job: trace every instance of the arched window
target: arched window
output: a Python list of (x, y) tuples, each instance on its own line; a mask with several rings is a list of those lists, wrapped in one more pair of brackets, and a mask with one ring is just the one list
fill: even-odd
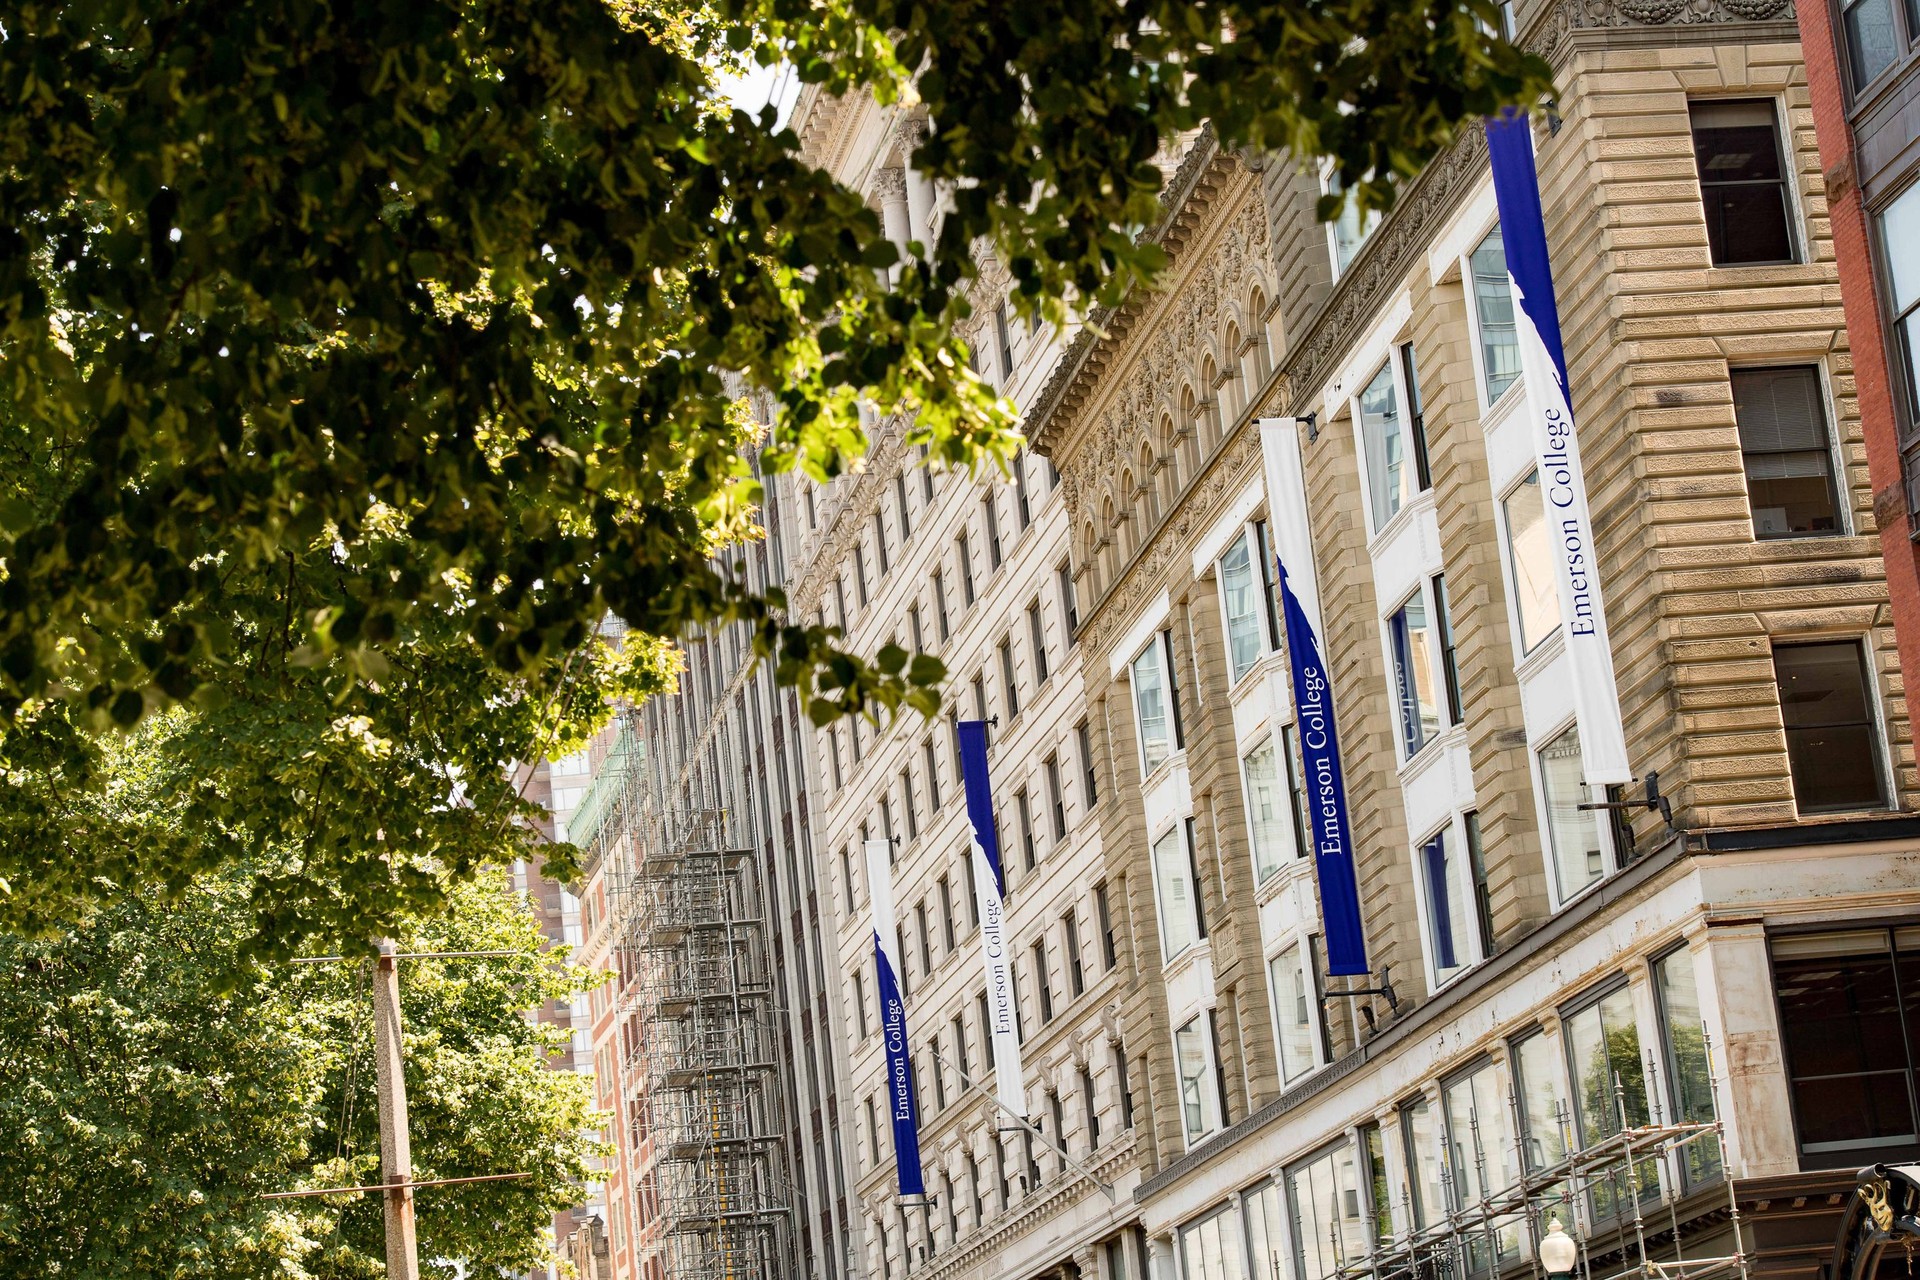
[(1213, 356), (1209, 354), (1204, 360), (1202, 370), (1202, 386), (1206, 398), (1202, 403), (1202, 420), (1199, 426), (1199, 443), (1202, 456), (1210, 455), (1220, 438), (1220, 394), (1221, 382)]
[(1102, 590), (1106, 590), (1118, 575), (1115, 562), (1118, 557), (1118, 533), (1115, 507), (1110, 495), (1103, 503), (1101, 521), (1103, 540), (1099, 561)]
[(1223, 406), (1223, 429), (1237, 421), (1243, 406), (1245, 381), (1242, 369), (1242, 346), (1241, 331), (1237, 322), (1230, 321), (1227, 328), (1224, 354), (1226, 365), (1220, 396)]
[(1130, 466), (1122, 471), (1118, 487), (1121, 503), (1118, 515), (1120, 561), (1122, 565), (1131, 559), (1138, 545), (1141, 534), (1134, 519), (1136, 481)]
[(1145, 510), (1142, 534), (1157, 524), (1162, 510), (1159, 491), (1157, 491), (1158, 473), (1152, 448), (1148, 442), (1141, 441), (1137, 458), (1141, 499)]

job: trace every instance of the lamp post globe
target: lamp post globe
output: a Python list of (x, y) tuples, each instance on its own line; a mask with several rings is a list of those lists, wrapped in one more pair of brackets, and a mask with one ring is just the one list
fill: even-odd
[(1537, 1257), (1542, 1267), (1550, 1277), (1569, 1277), (1576, 1268), (1578, 1260), (1578, 1244), (1564, 1229), (1559, 1219), (1555, 1217), (1549, 1221), (1546, 1233), (1538, 1244)]

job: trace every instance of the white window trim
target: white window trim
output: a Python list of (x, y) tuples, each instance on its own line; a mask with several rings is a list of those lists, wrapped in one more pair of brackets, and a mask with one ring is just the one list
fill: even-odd
[(1116, 641), (1109, 655), (1110, 677), (1117, 680), (1129, 673), (1133, 659), (1137, 657), (1150, 638), (1165, 626), (1171, 614), (1170, 591), (1163, 587), (1148, 604), (1141, 614)]
[[(1174, 659), (1168, 632), (1156, 630), (1127, 663), (1129, 699), (1136, 736), (1136, 756), (1141, 769), (1142, 783), (1160, 773), (1176, 761), (1184, 759), (1185, 751), (1177, 725), (1178, 714), (1174, 706), (1175, 690)], [(1157, 646), (1160, 658), (1165, 702), (1165, 735), (1167, 746), (1167, 756), (1156, 764), (1149, 764), (1137, 690), (1132, 679), (1133, 666), (1145, 656), (1148, 648)]]
[[(1379, 629), (1395, 722), (1393, 735), (1399, 770), (1403, 774), (1417, 763), (1423, 766), (1439, 744), (1460, 726), (1449, 722), (1445, 696), (1446, 685), (1443, 654), (1437, 628), (1437, 608), (1432, 591), (1432, 573), (1422, 575), (1417, 585), (1379, 618)], [(1400, 705), (1400, 692), (1395, 678), (1397, 664), (1394, 650), (1392, 619), (1417, 597), (1426, 612), (1429, 642), (1427, 652), (1430, 682), (1441, 700), (1435, 706), (1440, 720), (1438, 726), (1416, 754), (1407, 753), (1403, 726), (1398, 722), (1404, 710)]]
[[(1156, 924), (1161, 952), (1161, 966), (1164, 972), (1206, 949), (1209, 939), (1200, 932), (1201, 911), (1199, 902), (1200, 886), (1194, 851), (1189, 840), (1187, 826), (1191, 815), (1179, 815), (1148, 841), (1149, 867), (1155, 906)], [(1161, 894), (1161, 881), (1155, 852), (1160, 842), (1170, 835), (1174, 835), (1186, 860), (1187, 872), (1194, 897), (1194, 940), (1176, 952), (1169, 952), (1167, 934), (1168, 912)]]
[(1301, 842), (1295, 821), (1288, 752), (1281, 735), (1292, 723), (1273, 721), (1267, 724), (1264, 732), (1257, 734), (1251, 744), (1238, 754), (1238, 767), (1251, 866), (1257, 894), (1264, 898), (1264, 891), (1285, 879), (1288, 867), (1291, 863), (1311, 861), (1293, 856), (1291, 849), (1282, 855), (1273, 872), (1263, 878), (1260, 874), (1254, 843), (1255, 821), (1251, 791), (1247, 781), (1247, 762), (1251, 754), (1265, 746), (1273, 750), (1282, 812), (1288, 841), (1295, 847)]
[[(1570, 715), (1556, 720), (1550, 728), (1539, 734), (1529, 734), (1528, 753), (1537, 829), (1541, 834), (1540, 846), (1543, 857), (1551, 913), (1555, 914), (1606, 884), (1622, 870), (1610, 824), (1599, 816), (1606, 811), (1592, 811), (1602, 846), (1602, 874), (1598, 879), (1568, 897), (1562, 897), (1552, 839), (1540, 754), (1544, 748), (1577, 723), (1577, 718)], [(1582, 782), (1587, 800), (1594, 799), (1593, 788)]]
[(1411, 518), (1408, 513), (1421, 508), (1423, 499), (1432, 490), (1417, 488), (1399, 509), (1378, 525), (1374, 525), (1373, 494), (1366, 456), (1365, 429), (1360, 402), (1362, 394), (1383, 369), (1388, 370), (1394, 390), (1405, 450), (1403, 467), (1418, 467), (1411, 444), (1413, 427), (1409, 389), (1406, 384), (1404, 362), (1399, 359), (1398, 343), (1389, 338), (1381, 358), (1365, 368), (1364, 373), (1348, 379), (1347, 409), (1354, 442), (1356, 468), (1359, 474), (1362, 503), (1369, 532), (1369, 547), (1372, 552), (1395, 529)]
[[(1271, 647), (1264, 595), (1267, 585), (1261, 553), (1252, 523), (1248, 522), (1239, 527), (1238, 538), (1228, 538), (1210, 564), (1215, 582), (1214, 594), (1219, 612), (1223, 655), (1226, 659), (1230, 693), (1238, 693), (1259, 675), (1266, 660), (1277, 652)], [(1220, 570), (1220, 563), (1237, 543), (1247, 550), (1249, 568), (1254, 578), (1256, 635), (1258, 639), (1258, 652), (1246, 671), (1236, 678), (1232, 672), (1230, 621), (1227, 609), (1224, 575)]]
[[(1195, 1011), (1172, 1032), (1174, 1058), (1176, 1096), (1179, 1108), (1185, 1147), (1189, 1150), (1218, 1135), (1223, 1129), (1220, 1099), (1218, 1095), (1219, 1069), (1214, 1056), (1213, 1038), (1208, 1027), (1200, 1027), (1200, 1023), (1207, 1021), (1213, 1006), (1205, 1006)], [(1185, 1098), (1179, 1096), (1183, 1083), (1180, 1076), (1179, 1039), (1180, 1033), (1190, 1027), (1197, 1027), (1204, 1063), (1204, 1089), (1201, 1100), (1204, 1131), (1197, 1135), (1187, 1131)]]
[(1498, 552), (1507, 610), (1514, 670), (1522, 678), (1535, 672), (1564, 650), (1565, 631), (1564, 622), (1556, 622), (1555, 628), (1530, 650), (1525, 647), (1513, 561), (1512, 535), (1507, 521), (1506, 504), (1526, 482), (1528, 477), (1537, 474), (1538, 466), (1528, 466), (1505, 489), (1496, 494), (1493, 513), (1499, 542)]
[(1469, 856), (1464, 815), (1456, 813), (1410, 845), (1410, 860), (1418, 891), (1414, 896), (1420, 933), (1422, 957), (1430, 995), (1456, 981), (1488, 958), (1481, 951), (1470, 869), (1462, 882), (1450, 885), (1450, 892), (1460, 893), (1469, 907), (1467, 936), (1454, 939), (1458, 968), (1444, 975), (1439, 968), (1433, 942), (1434, 936), (1431, 902), (1423, 859), (1424, 846), (1436, 835), (1445, 832), (1451, 850), (1457, 858), (1456, 866), (1467, 870)]
[[(1518, 396), (1524, 398), (1525, 371), (1520, 372), (1499, 397), (1490, 397), (1486, 374), (1477, 301), (1474, 291), (1471, 255), (1499, 224), (1496, 217), (1461, 248), (1457, 261), (1471, 338), (1472, 362), (1479, 417), (1485, 420)], [(1516, 299), (1512, 304), (1518, 313), (1519, 304)]]
[(1273, 963), (1291, 948), (1297, 948), (1297, 960), (1301, 976), (1312, 1000), (1318, 996), (1318, 985), (1314, 978), (1312, 962), (1314, 933), (1302, 930), (1283, 936), (1263, 956), (1263, 969), (1269, 984), (1269, 1010), (1273, 1032), (1276, 1068), (1280, 1076), (1283, 1090), (1304, 1082), (1329, 1065), (1330, 1055), (1323, 1033), (1322, 1019), (1310, 1015), (1308, 1022), (1314, 1064), (1297, 1078), (1286, 1076), (1282, 1043), (1279, 992), (1272, 987)]

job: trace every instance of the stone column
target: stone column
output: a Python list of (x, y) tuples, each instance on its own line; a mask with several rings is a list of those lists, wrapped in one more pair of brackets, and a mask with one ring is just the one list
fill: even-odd
[(927, 131), (925, 119), (913, 118), (903, 121), (898, 131), (903, 151), (902, 160), (905, 174), (910, 238), (920, 242), (924, 252), (931, 256), (933, 240), (933, 221), (936, 198), (933, 181), (912, 165), (913, 154), (925, 140)]
[(1730, 1173), (1748, 1178), (1795, 1172), (1798, 1168), (1798, 1152), (1764, 925), (1756, 919), (1710, 926), (1703, 946), (1695, 944), (1693, 952), (1703, 1017), (1713, 1041), (1713, 1064), (1719, 1080), (1715, 1104), (1726, 1124), (1727, 1160)]
[[(881, 201), (882, 219), (886, 236), (895, 246), (903, 263), (907, 256), (910, 233), (905, 171), (902, 167), (894, 166), (880, 170), (875, 182), (875, 193)], [(897, 281), (900, 277), (901, 267), (897, 264), (889, 273), (889, 281)]]
[(1149, 1236), (1148, 1243), (1149, 1280), (1179, 1280), (1177, 1272), (1171, 1234)]

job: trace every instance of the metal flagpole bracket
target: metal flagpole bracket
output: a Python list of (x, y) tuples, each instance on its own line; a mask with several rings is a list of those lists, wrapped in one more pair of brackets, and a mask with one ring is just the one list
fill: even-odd
[(1677, 834), (1679, 830), (1674, 826), (1671, 800), (1661, 793), (1658, 771), (1651, 771), (1642, 779), (1644, 791), (1642, 798), (1629, 800), (1579, 803), (1576, 808), (1583, 811), (1599, 811), (1626, 812), (1640, 810), (1659, 813), (1668, 831)]
[[(1397, 1014), (1399, 999), (1390, 978), (1391, 964), (1381, 967), (1377, 986), (1360, 988), (1328, 989), (1320, 997), (1321, 1003), (1326, 1004), (1337, 998), (1347, 998), (1367, 996), (1379, 996), (1387, 1001), (1391, 1013)], [(1371, 1005), (1362, 1005), (1360, 1011), (1367, 1022), (1370, 1031), (1377, 1024)], [(1329, 980), (1337, 976), (1328, 974)]]

